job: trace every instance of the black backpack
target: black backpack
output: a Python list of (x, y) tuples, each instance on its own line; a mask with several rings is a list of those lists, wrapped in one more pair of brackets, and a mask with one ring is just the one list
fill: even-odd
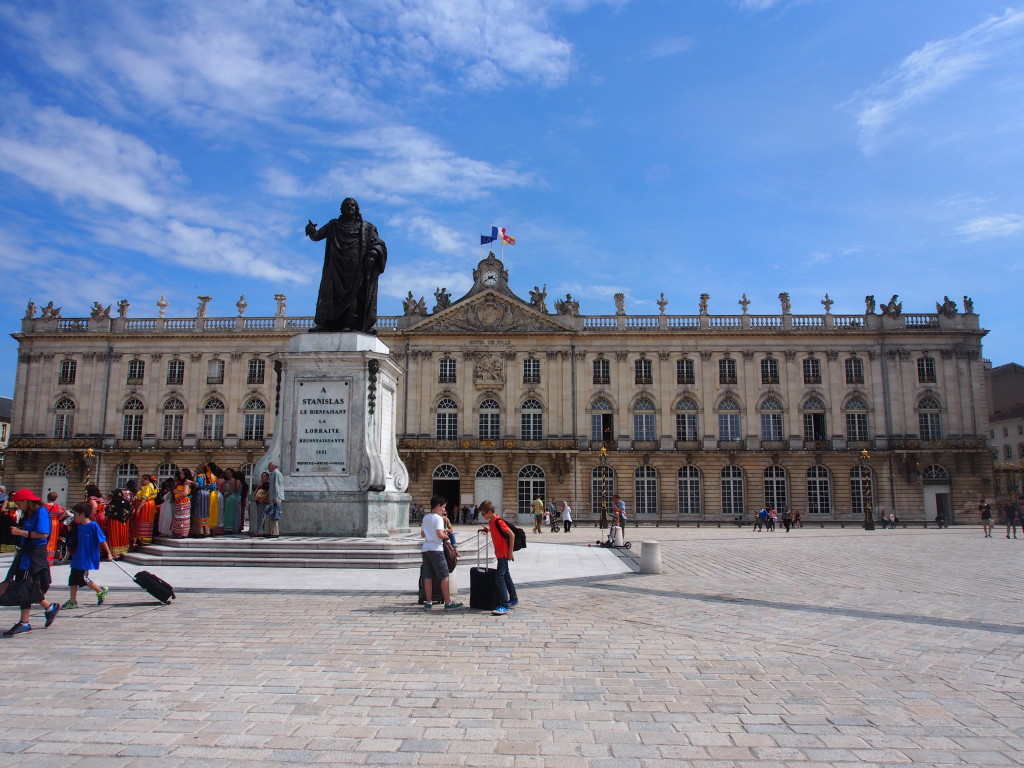
[(513, 547), (513, 551), (518, 551), (527, 547), (525, 530), (503, 519), (502, 520), (509, 528), (513, 532), (514, 538)]

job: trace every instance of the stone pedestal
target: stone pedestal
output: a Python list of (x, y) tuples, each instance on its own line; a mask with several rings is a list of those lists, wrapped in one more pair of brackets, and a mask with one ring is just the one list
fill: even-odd
[(280, 368), (275, 432), (268, 452), (256, 469), (260, 473), (273, 460), (284, 475), (285, 499), (280, 525), (281, 534), (366, 537), (386, 537), (393, 533), (408, 533), (408, 471), (398, 456), (395, 432), (399, 367), (390, 359), (388, 347), (375, 336), (357, 333), (308, 333), (292, 337), (287, 350), (270, 356)]

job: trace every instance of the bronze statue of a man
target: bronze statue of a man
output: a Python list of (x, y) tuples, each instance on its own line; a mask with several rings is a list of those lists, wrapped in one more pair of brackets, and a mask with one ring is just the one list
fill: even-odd
[(346, 197), (341, 206), (341, 216), (319, 228), (310, 220), (304, 231), (312, 241), (326, 240), (324, 263), (313, 326), (309, 332), (342, 332), (351, 331), (375, 335), (378, 278), (386, 266), (387, 249), (373, 224), (362, 220), (357, 200)]

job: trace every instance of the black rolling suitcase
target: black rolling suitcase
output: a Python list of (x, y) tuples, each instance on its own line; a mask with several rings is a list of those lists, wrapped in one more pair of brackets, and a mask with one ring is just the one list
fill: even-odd
[[(443, 596), (440, 579), (432, 579), (432, 590), (433, 596), (432, 603), (444, 604)], [(418, 604), (423, 605), (427, 600), (423, 585), (423, 578), (418, 579), (419, 585), (419, 589)]]
[(153, 574), (147, 571), (141, 571), (133, 576), (118, 563), (114, 560), (114, 564), (127, 575), (129, 575), (138, 586), (143, 589), (160, 602), (169, 605), (171, 600), (176, 598), (173, 587), (165, 581)]
[[(479, 546), (477, 550), (478, 560), (477, 565), (470, 568), (470, 608), (480, 610), (493, 611), (500, 603), (496, 581), (496, 569), (487, 567), (489, 561), (490, 533), (478, 532), (478, 536), (486, 536), (483, 548)], [(481, 561), (481, 551), (485, 551), (485, 559)]]

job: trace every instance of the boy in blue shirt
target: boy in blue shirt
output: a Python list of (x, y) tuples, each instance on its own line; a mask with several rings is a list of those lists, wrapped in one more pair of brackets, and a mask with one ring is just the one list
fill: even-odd
[(75, 549), (72, 559), (69, 580), (70, 598), (61, 608), (66, 609), (78, 608), (77, 595), (79, 587), (88, 587), (97, 593), (97, 604), (102, 604), (108, 593), (108, 588), (99, 586), (89, 578), (89, 571), (99, 569), (101, 549), (108, 561), (112, 561), (112, 555), (103, 532), (98, 523), (91, 520), (92, 509), (88, 503), (80, 503), (72, 507), (74, 518), (72, 537)]

